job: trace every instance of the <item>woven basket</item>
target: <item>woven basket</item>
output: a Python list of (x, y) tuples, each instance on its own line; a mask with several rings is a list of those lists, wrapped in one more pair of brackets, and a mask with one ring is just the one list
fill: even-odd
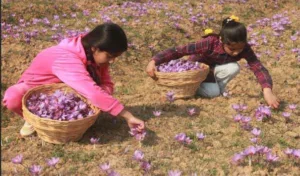
[[(49, 84), (36, 87), (29, 90), (24, 96), (22, 100), (22, 105), (23, 115), (26, 121), (28, 121), (34, 128), (41, 139), (47, 142), (57, 144), (62, 144), (67, 143), (73, 141), (77, 141), (81, 139), (83, 135), (87, 130), (88, 128), (94, 124), (97, 118), (100, 113), (99, 109), (91, 104), (83, 97), (74, 90), (63, 83), (59, 83), (55, 84)], [(48, 94), (54, 93), (55, 90), (60, 90), (73, 93), (80, 98), (86, 103), (93, 109), (95, 113), (93, 116), (85, 117), (84, 118), (72, 121), (61, 121), (49, 119), (42, 118), (32, 113), (27, 109), (26, 104), (27, 99), (33, 94), (39, 93), (43, 93)]]
[(192, 70), (181, 72), (167, 72), (169, 73), (155, 71), (155, 74), (158, 79), (156, 82), (159, 87), (162, 88), (164, 94), (168, 91), (174, 91), (175, 93), (174, 97), (175, 99), (184, 98), (189, 98), (194, 96), (201, 82), (203, 82), (206, 78), (209, 72), (209, 66), (205, 64), (202, 63), (198, 65), (202, 69), (196, 70)]

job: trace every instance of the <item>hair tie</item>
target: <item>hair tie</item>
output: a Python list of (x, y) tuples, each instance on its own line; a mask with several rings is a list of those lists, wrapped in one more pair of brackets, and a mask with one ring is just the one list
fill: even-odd
[(227, 20), (226, 24), (227, 23), (229, 23), (227, 22), (234, 20), (232, 21), (239, 22), (239, 17), (235, 16), (236, 15), (231, 15)]
[(211, 29), (205, 29), (204, 34), (207, 35), (214, 33), (213, 32), (213, 30)]

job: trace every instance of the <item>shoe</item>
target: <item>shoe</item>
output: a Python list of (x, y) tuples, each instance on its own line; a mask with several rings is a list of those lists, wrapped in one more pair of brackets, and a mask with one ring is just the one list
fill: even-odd
[(23, 137), (32, 136), (30, 135), (34, 134), (35, 130), (33, 126), (27, 122), (26, 121), (20, 131), (21, 136)]

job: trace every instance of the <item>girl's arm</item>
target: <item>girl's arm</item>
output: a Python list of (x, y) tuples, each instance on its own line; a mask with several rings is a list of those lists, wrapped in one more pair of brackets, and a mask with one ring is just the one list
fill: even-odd
[(268, 71), (261, 63), (257, 58), (254, 52), (251, 48), (250, 46), (246, 46), (246, 48), (242, 55), (242, 58), (245, 58), (247, 61), (250, 68), (253, 72), (257, 78), (257, 79), (261, 86), (263, 91), (264, 97), (264, 98), (268, 104), (270, 106), (274, 108), (278, 108), (280, 100), (273, 94), (272, 89), (273, 84), (272, 79)]
[(200, 54), (205, 54), (212, 50), (212, 44), (219, 38), (215, 37), (208, 37), (194, 43), (190, 43), (190, 44), (177, 47), (170, 48), (161, 52), (160, 52), (151, 59), (155, 61), (155, 65), (159, 65), (163, 63), (168, 62), (171, 60), (179, 59), (180, 58), (187, 55)]
[(53, 74), (57, 76), (60, 80), (74, 89), (80, 94), (88, 99), (93, 104), (101, 109), (102, 111), (107, 112), (115, 116), (117, 116), (124, 108), (122, 104), (116, 99), (109, 94), (94, 82), (86, 69), (86, 67), (79, 58), (68, 56), (70, 57), (61, 57), (55, 60), (52, 66), (52, 70)]

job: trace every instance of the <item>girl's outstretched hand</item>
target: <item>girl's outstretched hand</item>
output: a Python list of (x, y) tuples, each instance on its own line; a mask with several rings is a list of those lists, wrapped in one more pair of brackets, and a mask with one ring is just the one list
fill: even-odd
[(146, 68), (146, 71), (147, 73), (152, 79), (157, 80), (157, 77), (155, 75), (155, 69), (156, 69), (155, 65), (155, 61), (153, 60), (149, 62)]
[(267, 104), (273, 108), (277, 108), (276, 109), (279, 107), (280, 100), (275, 96), (270, 88), (264, 88), (263, 91), (265, 101), (266, 99)]
[(144, 121), (141, 120), (135, 117), (128, 111), (124, 109), (124, 111), (123, 109), (119, 115), (123, 117), (127, 122), (128, 125), (130, 129), (135, 128), (140, 132), (141, 132), (145, 129), (145, 125)]

